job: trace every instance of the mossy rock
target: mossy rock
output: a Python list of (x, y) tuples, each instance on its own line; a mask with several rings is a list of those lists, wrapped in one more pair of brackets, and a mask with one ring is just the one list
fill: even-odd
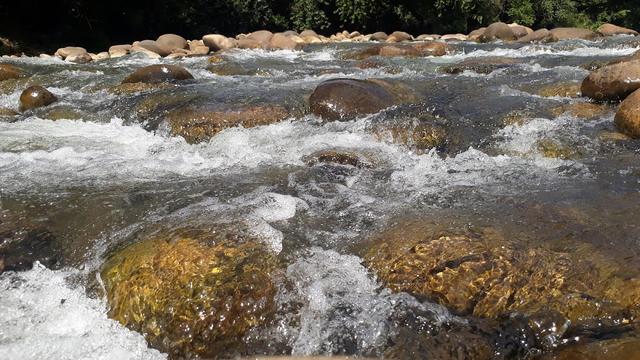
[(499, 319), (518, 314), (539, 319), (558, 318), (555, 337), (559, 339), (573, 329), (590, 329), (597, 333), (601, 327), (614, 327), (632, 322), (640, 313), (640, 278), (630, 277), (622, 263), (600, 253), (588, 245), (576, 242), (568, 253), (541, 246), (525, 246), (505, 238), (495, 230), (487, 229), (474, 233), (439, 232), (422, 220), (402, 222), (376, 237), (364, 257), (367, 265), (375, 272), (382, 283), (393, 291), (409, 293), (419, 298), (437, 302), (462, 315), (471, 315), (484, 318)]
[(576, 158), (580, 156), (579, 152), (563, 144), (553, 140), (546, 138), (540, 140), (536, 143), (537, 149), (541, 152), (544, 157), (561, 159), (565, 160), (572, 159)]
[(582, 102), (578, 103), (565, 104), (560, 105), (551, 109), (551, 114), (555, 116), (559, 116), (563, 114), (567, 114), (577, 118), (589, 120), (596, 119), (603, 116), (608, 113), (611, 109), (607, 104), (603, 104), (587, 103)]
[(75, 109), (70, 106), (59, 106), (47, 110), (42, 116), (44, 118), (55, 121), (64, 119), (71, 120), (79, 120), (85, 118), (86, 114), (84, 114), (81, 110)]
[(537, 89), (536, 94), (540, 96), (547, 97), (554, 97), (556, 96), (561, 97), (565, 97), (576, 98), (580, 96), (580, 91), (581, 83), (571, 83), (559, 83), (546, 85), (541, 87)]
[(159, 233), (119, 251), (109, 259), (102, 269), (101, 275), (104, 282), (110, 307), (109, 316), (126, 326), (143, 334), (152, 346), (166, 352), (173, 357), (215, 357), (232, 352), (241, 347), (243, 335), (250, 329), (266, 323), (275, 311), (274, 297), (277, 290), (271, 278), (277, 264), (275, 256), (261, 243), (219, 230), (185, 229)]
[(376, 137), (381, 140), (389, 140), (394, 143), (405, 145), (413, 149), (420, 151), (428, 150), (432, 149), (443, 150), (449, 141), (449, 138), (446, 130), (443, 126), (423, 123), (424, 124), (402, 124), (386, 126), (380, 125), (374, 128), (373, 132)]

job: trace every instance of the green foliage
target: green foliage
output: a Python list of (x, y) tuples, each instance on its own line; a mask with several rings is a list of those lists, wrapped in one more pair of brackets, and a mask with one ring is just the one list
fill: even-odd
[(294, 28), (298, 30), (310, 29), (323, 30), (327, 29), (331, 24), (328, 17), (325, 13), (322, 7), (327, 7), (330, 3), (326, 0), (293, 0), (291, 7), (291, 21)]
[(506, 12), (510, 19), (514, 22), (527, 26), (532, 26), (536, 19), (536, 13), (534, 9), (534, 6), (531, 1), (527, 0), (511, 0), (506, 5)]

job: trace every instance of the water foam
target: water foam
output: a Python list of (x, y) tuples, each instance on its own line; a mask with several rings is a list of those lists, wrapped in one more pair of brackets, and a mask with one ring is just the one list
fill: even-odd
[(40, 360), (45, 359), (68, 360), (83, 359), (99, 360), (128, 359), (147, 360), (166, 359), (166, 356), (148, 347), (142, 336), (125, 328), (115, 321), (107, 317), (105, 304), (99, 300), (88, 298), (82, 287), (70, 285), (66, 278), (79, 274), (76, 270), (52, 271), (36, 263), (33, 270), (20, 273), (6, 272), (0, 276), (0, 352), (3, 358), (10, 359)]

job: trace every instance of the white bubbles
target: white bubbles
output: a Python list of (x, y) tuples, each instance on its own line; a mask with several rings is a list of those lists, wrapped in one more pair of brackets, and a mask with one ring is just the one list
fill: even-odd
[(102, 301), (88, 298), (85, 294), (83, 288), (70, 285), (67, 281), (67, 277), (77, 275), (77, 271), (51, 271), (36, 263), (33, 270), (20, 273), (6, 272), (0, 276), (0, 342), (0, 354), (7, 359), (41, 360), (46, 359), (65, 360), (85, 359), (89, 360), (136, 359), (145, 360), (166, 359), (166, 356), (153, 349), (149, 349), (142, 335), (132, 332), (113, 320), (107, 318), (105, 305)]

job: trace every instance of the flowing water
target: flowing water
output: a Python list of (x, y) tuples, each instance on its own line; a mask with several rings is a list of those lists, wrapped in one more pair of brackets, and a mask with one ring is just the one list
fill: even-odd
[[(241, 66), (248, 75), (220, 76), (207, 71), (207, 57), (172, 60), (152, 60), (133, 56), (84, 65), (69, 64), (53, 59), (1, 59), (29, 71), (30, 78), (0, 82), (0, 106), (17, 110), (20, 92), (29, 84), (44, 84), (61, 100), (53, 106), (65, 112), (53, 122), (50, 107), (22, 114), (10, 121), (0, 122), (0, 210), (7, 221), (44, 229), (54, 238), (44, 251), (51, 260), (25, 272), (6, 272), (0, 276), (0, 357), (10, 359), (155, 359), (167, 356), (147, 346), (143, 337), (107, 317), (107, 303), (94, 289), (96, 273), (113, 250), (133, 241), (138, 233), (159, 224), (242, 221), (279, 256), (283, 270), (277, 297), (278, 314), (272, 322), (247, 334), (248, 354), (347, 355), (381, 357), (392, 338), (409, 326), (414, 331), (469, 321), (437, 304), (402, 293), (390, 292), (363, 263), (362, 252), (371, 236), (406, 218), (419, 218), (449, 228), (494, 227), (534, 245), (551, 244), (571, 253), (573, 244), (587, 244), (619, 262), (632, 278), (640, 268), (640, 248), (636, 211), (640, 209), (640, 141), (617, 138), (613, 122), (616, 106), (605, 104), (588, 115), (559, 110), (589, 102), (584, 98), (540, 93), (539, 89), (552, 84), (578, 83), (588, 75), (587, 64), (605, 62), (640, 50), (640, 41), (632, 37), (616, 37), (597, 42), (570, 41), (541, 45), (451, 43), (452, 53), (442, 57), (379, 59), (381, 67), (360, 70), (344, 55), (363, 44), (335, 44), (309, 47), (303, 51), (244, 50), (224, 54), (225, 61)], [(117, 95), (107, 90), (138, 67), (159, 62), (180, 64), (193, 73), (195, 80), (179, 86), (151, 91), (168, 108), (191, 102), (234, 105), (266, 102), (286, 106), (293, 114), (288, 120), (263, 127), (227, 129), (200, 144), (190, 144), (180, 137), (172, 136), (156, 115), (142, 118), (136, 106), (150, 93)], [(409, 85), (421, 95), (421, 102), (344, 122), (323, 122), (306, 111), (307, 97), (320, 82), (333, 78), (392, 79)], [(371, 130), (381, 126), (408, 126), (425, 119), (445, 129), (449, 142), (436, 149), (419, 150)], [(512, 63), (485, 74), (469, 70), (451, 75), (441, 69), (466, 59), (486, 59), (495, 57), (512, 59)], [(324, 150), (348, 151), (368, 160), (371, 167), (309, 162), (314, 153)]]

